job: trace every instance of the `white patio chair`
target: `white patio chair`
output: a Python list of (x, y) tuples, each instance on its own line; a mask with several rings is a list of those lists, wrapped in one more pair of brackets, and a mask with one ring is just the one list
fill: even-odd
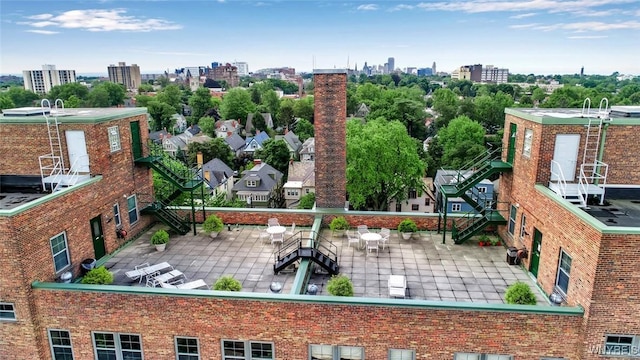
[(346, 233), (348, 240), (348, 246), (349, 248), (352, 243), (357, 244), (356, 246), (359, 247), (360, 245), (360, 238), (354, 234), (353, 234), (351, 230), (347, 230)]
[(275, 233), (271, 235), (271, 241), (272, 245), (275, 245), (276, 243), (280, 245), (282, 245), (284, 240), (284, 234), (282, 233)]
[(295, 231), (295, 223), (292, 223), (291, 229), (286, 231), (286, 234), (292, 236), (290, 235), (294, 235)]
[(156, 287), (166, 282), (172, 282), (176, 281), (181, 278), (186, 280), (186, 278), (182, 272), (178, 270), (170, 270), (172, 271), (163, 274), (157, 273), (153, 275), (148, 275), (146, 286), (149, 287)]
[(272, 218), (268, 219), (268, 225), (269, 227), (274, 226), (280, 226), (279, 222), (277, 218)]
[(369, 231), (367, 225), (359, 225), (357, 228), (358, 235), (360, 236), (365, 233), (368, 233)]
[(152, 274), (158, 273), (162, 273), (167, 271), (174, 270), (173, 266), (166, 262), (162, 262), (154, 265), (149, 265), (149, 263), (145, 263), (135, 266), (134, 270), (129, 271), (124, 274), (131, 280), (138, 280), (140, 284), (143, 279), (147, 277)]
[(195, 280), (185, 283), (181, 278), (180, 280), (171, 283), (165, 282), (160, 284), (161, 288), (180, 289), (188, 289), (188, 290), (204, 288), (205, 289), (209, 289), (209, 286), (205, 282), (205, 281), (201, 279)]
[(389, 297), (398, 297), (405, 298), (406, 294), (406, 277), (402, 275), (390, 275), (388, 282), (389, 293)]
[(389, 241), (390, 237), (390, 229), (386, 228), (382, 228), (380, 231), (381, 238), (382, 248), (384, 251), (387, 242)]
[(258, 231), (258, 238), (261, 242), (265, 243), (270, 241), (271, 235), (263, 228), (257, 225), (255, 230)]
[(376, 252), (376, 256), (380, 255), (379, 254), (379, 247), (378, 240), (367, 240), (366, 243), (366, 247), (367, 253), (371, 253), (374, 249)]

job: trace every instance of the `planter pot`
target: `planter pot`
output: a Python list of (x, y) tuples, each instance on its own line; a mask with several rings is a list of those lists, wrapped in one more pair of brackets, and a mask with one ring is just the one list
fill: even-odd
[(411, 237), (413, 233), (401, 233), (402, 238), (405, 240), (409, 240)]
[(160, 252), (164, 251), (166, 247), (166, 243), (164, 244), (156, 244), (155, 247), (158, 252)]
[(333, 235), (336, 237), (344, 237), (346, 230), (338, 229), (340, 230), (333, 230)]
[(209, 235), (212, 238), (216, 238), (218, 236), (219, 232), (210, 232)]
[(83, 277), (86, 273), (94, 268), (95, 268), (96, 263), (96, 259), (84, 259), (81, 263), (81, 274)]

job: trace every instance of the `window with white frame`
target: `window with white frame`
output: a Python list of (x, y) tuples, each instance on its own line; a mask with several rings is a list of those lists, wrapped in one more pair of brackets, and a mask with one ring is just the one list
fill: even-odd
[(533, 129), (525, 129), (523, 147), (522, 155), (525, 157), (530, 158), (531, 154), (532, 143), (533, 137)]
[(521, 215), (520, 238), (522, 239), (525, 237), (526, 233), (526, 216), (524, 213)]
[(54, 262), (55, 272), (58, 273), (64, 270), (70, 266), (70, 258), (68, 248), (66, 233), (63, 232), (55, 236), (50, 239), (50, 245)]
[(6, 303), (0, 302), (0, 321), (12, 321), (16, 320), (16, 316), (14, 306), (14, 304), (10, 303)]
[(120, 212), (119, 205), (117, 202), (115, 205), (114, 203), (113, 209), (115, 225), (118, 227), (119, 226), (121, 226), (122, 222)]
[(274, 343), (266, 342), (232, 340), (231, 340), (222, 340), (222, 360), (241, 359), (248, 360), (267, 359), (271, 360), (275, 359), (274, 352)]
[(419, 204), (412, 204), (412, 211), (419, 211)]
[(137, 200), (136, 195), (133, 195), (127, 198), (127, 207), (128, 211), (129, 223), (131, 225), (135, 223), (139, 220), (138, 208), (137, 207)]
[(454, 360), (513, 360), (513, 356), (509, 355), (486, 354), (482, 353), (454, 353)]
[(615, 335), (611, 334), (606, 336), (605, 342), (605, 346), (604, 351), (602, 355), (622, 356), (640, 356), (640, 336), (626, 335)]
[(73, 354), (71, 340), (69, 331), (65, 330), (50, 329), (48, 332), (49, 338), (50, 347), (53, 360), (74, 360)]
[(141, 339), (140, 335), (135, 334), (107, 333), (96, 332), (92, 333), (95, 355), (97, 360), (118, 360), (122, 359), (133, 360), (142, 360), (143, 358)]
[(257, 182), (258, 184), (257, 180), (247, 180), (246, 182), (246, 186), (249, 187), (257, 187)]
[(564, 295), (566, 295), (568, 290), (568, 286), (570, 277), (571, 264), (572, 260), (570, 256), (563, 250), (561, 251), (558, 268), (556, 283), (556, 287), (561, 290)]
[(309, 358), (312, 360), (364, 360), (364, 347), (348, 346), (317, 345), (310, 345), (309, 350)]
[(200, 358), (199, 344), (197, 338), (189, 337), (175, 337), (176, 357), (177, 360), (199, 360)]
[(514, 235), (516, 218), (517, 212), (517, 208), (515, 205), (511, 205), (510, 210), (509, 220), (508, 227), (508, 233), (513, 236)]
[(479, 194), (480, 193), (486, 193), (487, 191), (487, 187), (483, 186), (480, 186), (476, 187), (476, 188)]
[(461, 204), (459, 203), (452, 203), (451, 206), (451, 211), (454, 212), (460, 212), (461, 210)]
[(113, 152), (121, 150), (121, 143), (119, 134), (119, 130), (118, 126), (114, 126), (107, 128), (110, 147), (110, 151)]
[(415, 350), (401, 349), (389, 349), (389, 354), (388, 359), (391, 360), (415, 360)]

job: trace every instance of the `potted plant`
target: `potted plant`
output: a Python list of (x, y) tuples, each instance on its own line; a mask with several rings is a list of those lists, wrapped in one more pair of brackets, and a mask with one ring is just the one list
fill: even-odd
[(330, 228), (335, 236), (344, 236), (345, 231), (349, 229), (350, 226), (346, 219), (342, 216), (338, 216), (338, 217), (333, 218), (330, 224)]
[(398, 232), (403, 236), (401, 237), (405, 240), (411, 239), (412, 233), (419, 231), (418, 230), (417, 226), (413, 220), (409, 219), (405, 219), (400, 222), (398, 226)]
[(509, 304), (534, 305), (536, 305), (537, 301), (535, 295), (530, 288), (528, 284), (518, 281), (507, 288), (505, 295), (505, 301)]
[(81, 281), (82, 284), (94, 284), (107, 285), (113, 283), (113, 274), (107, 270), (104, 266), (100, 266), (91, 270), (86, 274), (84, 276)]
[(337, 275), (339, 276), (334, 276), (328, 281), (327, 286), (327, 290), (331, 295), (338, 296), (353, 296), (354, 292), (353, 285), (350, 279), (344, 275)]
[(240, 291), (242, 287), (240, 282), (232, 277), (233, 276), (221, 276), (215, 283), (213, 287), (213, 290), (229, 291)]
[(155, 245), (157, 251), (164, 251), (166, 247), (166, 245), (169, 241), (169, 235), (167, 231), (163, 230), (158, 230), (152, 235), (151, 240), (151, 244)]
[(496, 236), (492, 236), (494, 237), (489, 238), (490, 244), (493, 246), (497, 246), (501, 245), (500, 239)]
[(213, 214), (208, 216), (205, 220), (203, 224), (203, 231), (213, 238), (215, 238), (224, 227), (224, 224), (220, 218), (217, 215)]
[(479, 246), (483, 247), (484, 246), (488, 246), (490, 245), (490, 241), (489, 237), (485, 234), (481, 234), (478, 239), (479, 241)]

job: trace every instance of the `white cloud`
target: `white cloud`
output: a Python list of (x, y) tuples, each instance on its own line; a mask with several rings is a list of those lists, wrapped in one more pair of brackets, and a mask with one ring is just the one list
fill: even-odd
[(48, 35), (58, 34), (60, 32), (55, 31), (43, 30), (26, 30), (26, 32), (35, 33), (37, 34)]
[(488, 0), (466, 0), (462, 1), (451, 1), (423, 2), (418, 4), (417, 7), (427, 10), (436, 11), (460, 11), (468, 13), (497, 12), (539, 11), (560, 12), (574, 12), (578, 9), (584, 9), (603, 6), (610, 6), (618, 4), (634, 3), (637, 0), (573, 0), (569, 1), (557, 0), (530, 0), (510, 1)]
[(375, 4), (365, 4), (363, 5), (359, 5), (357, 8), (357, 10), (364, 11), (374, 11), (378, 9), (378, 6)]
[(571, 39), (597, 39), (606, 38), (609, 36), (603, 35), (587, 35), (583, 36), (569, 36), (566, 38)]
[(539, 23), (531, 23), (529, 24), (523, 24), (513, 25), (509, 26), (509, 28), (516, 29), (526, 29), (535, 28), (541, 26), (541, 24)]
[(537, 13), (533, 12), (531, 13), (525, 13), (511, 16), (508, 18), (515, 19), (520, 19), (530, 17), (537, 15)]
[(20, 22), (20, 24), (39, 28), (48, 27), (52, 27), (72, 29), (79, 29), (94, 32), (113, 31), (136, 32), (147, 32), (161, 30), (171, 30), (182, 29), (181, 25), (162, 19), (138, 17), (126, 15), (127, 11), (124, 9), (89, 9), (85, 10), (72, 10), (63, 12), (58, 15), (46, 14), (40, 14), (26, 17), (31, 20), (43, 20), (39, 21)]
[(595, 22), (558, 23), (558, 24), (534, 26), (533, 29), (545, 31), (562, 30), (567, 30), (575, 32), (586, 32), (591, 31), (591, 32), (615, 30), (640, 30), (640, 22), (636, 21), (629, 21), (613, 23), (609, 22)]
[(391, 11), (395, 11), (410, 10), (414, 8), (414, 6), (413, 5), (400, 4), (388, 10)]

